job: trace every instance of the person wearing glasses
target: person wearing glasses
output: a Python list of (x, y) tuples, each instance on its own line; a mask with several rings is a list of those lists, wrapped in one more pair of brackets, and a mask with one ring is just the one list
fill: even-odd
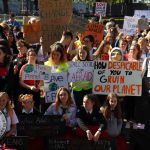
[(94, 41), (95, 41), (93, 36), (92, 35), (88, 35), (84, 37), (82, 43), (82, 44), (86, 45), (89, 49), (89, 53), (92, 60), (93, 59), (93, 55), (96, 50), (96, 47), (94, 47)]

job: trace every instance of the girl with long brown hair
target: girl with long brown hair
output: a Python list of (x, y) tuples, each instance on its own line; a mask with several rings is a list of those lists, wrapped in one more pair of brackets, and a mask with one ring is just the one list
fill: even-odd
[(58, 115), (62, 116), (62, 120), (64, 120), (65, 121), (67, 126), (73, 127), (76, 123), (76, 117), (75, 119), (76, 113), (76, 107), (73, 101), (72, 100), (70, 93), (68, 89), (64, 87), (60, 87), (62, 88), (59, 88), (56, 95), (55, 102), (49, 106), (50, 107), (46, 110), (45, 115)]
[(105, 106), (101, 107), (100, 109), (102, 112), (107, 122), (107, 130), (106, 137), (108, 136), (109, 138), (113, 138), (115, 141), (116, 146), (116, 150), (127, 150), (127, 145), (125, 139), (120, 135), (122, 127), (123, 122), (122, 119), (122, 115), (120, 103), (119, 99), (117, 95), (118, 94), (113, 93), (109, 93), (107, 97), (106, 103)]
[(108, 134), (111, 136), (118, 136), (120, 134), (122, 126), (122, 117), (121, 108), (118, 96), (116, 95), (118, 94), (111, 93), (109, 94), (108, 94), (105, 106), (100, 108), (102, 109), (101, 110), (104, 116), (107, 121), (107, 126)]

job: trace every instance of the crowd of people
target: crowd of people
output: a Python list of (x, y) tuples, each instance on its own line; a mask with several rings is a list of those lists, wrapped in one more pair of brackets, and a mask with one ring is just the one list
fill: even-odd
[[(123, 122), (123, 119), (135, 119), (135, 111), (134, 111), (138, 97), (129, 97), (131, 96), (118, 97), (117, 94), (113, 93), (108, 94), (108, 96), (92, 94), (92, 82), (86, 81), (69, 83), (69, 89), (62, 87), (58, 89), (54, 103), (50, 104), (47, 108), (41, 104), (40, 87), (42, 81), (30, 80), (22, 80), (22, 74), (23, 70), (28, 63), (33, 65), (40, 64), (52, 67), (51, 68), (52, 73), (68, 72), (68, 61), (92, 61), (97, 60), (120, 61), (143, 61), (142, 72), (142, 77), (150, 77), (149, 61), (150, 51), (150, 28), (143, 30), (139, 30), (137, 27), (137, 33), (133, 36), (125, 35), (121, 32), (118, 31), (118, 27), (114, 19), (111, 18), (106, 24), (103, 39), (99, 45), (95, 45), (94, 38), (91, 34), (81, 39), (81, 33), (76, 33), (75, 38), (70, 30), (64, 31), (60, 40), (50, 46), (49, 52), (45, 56), (43, 52), (42, 37), (40, 38), (39, 43), (32, 44), (25, 41), (21, 28), (21, 26), (15, 19), (14, 14), (11, 14), (9, 20), (0, 23), (0, 109), (5, 115), (7, 119), (7, 128), (5, 136), (15, 136), (17, 132), (16, 126), (19, 122), (16, 116), (21, 114), (32, 115), (37, 115), (41, 114), (46, 115), (61, 115), (63, 120), (65, 121), (68, 128), (76, 129), (76, 136), (96, 141), (102, 138), (107, 138), (116, 137), (121, 144), (124, 144), (124, 150), (126, 147), (123, 137), (120, 136)], [(142, 91), (142, 97), (149, 98), (149, 90), (145, 87)]]

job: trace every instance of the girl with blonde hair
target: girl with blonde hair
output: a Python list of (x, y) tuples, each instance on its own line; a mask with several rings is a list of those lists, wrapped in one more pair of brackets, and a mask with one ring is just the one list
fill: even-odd
[(11, 104), (11, 102), (7, 93), (5, 92), (0, 92), (0, 111), (5, 115), (7, 124), (6, 125), (6, 131), (5, 135), (6, 137), (11, 136), (15, 136), (17, 131), (16, 124), (19, 122), (15, 112)]

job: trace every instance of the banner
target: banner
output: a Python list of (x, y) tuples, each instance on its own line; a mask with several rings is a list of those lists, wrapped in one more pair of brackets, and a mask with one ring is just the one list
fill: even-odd
[(55, 73), (51, 74), (50, 79), (46, 81), (44, 81), (45, 95), (45, 101), (46, 103), (50, 103), (55, 101), (57, 89), (61, 88), (59, 87), (64, 87), (68, 89), (68, 85), (67, 74), (66, 72), (62, 73)]
[(103, 2), (96, 2), (95, 11), (95, 15), (98, 16), (104, 16), (105, 18), (106, 14), (107, 3)]
[(29, 64), (27, 64), (24, 68), (22, 74), (22, 80), (49, 80), (50, 75), (51, 73), (51, 67), (43, 65), (34, 65), (36, 66)]
[(44, 53), (48, 52), (50, 48), (49, 48), (51, 44), (52, 44), (60, 39), (62, 35), (63, 31), (67, 30), (70, 22), (71, 21), (72, 13), (72, 0), (39, 0), (39, 7), (40, 13), (39, 13), (41, 24), (41, 33), (43, 38), (44, 52)]
[(93, 62), (91, 61), (87, 61), (71, 62), (70, 60), (69, 64), (68, 73), (69, 71), (68, 78), (68, 82), (73, 82), (82, 81), (86, 81), (93, 82)]
[(150, 10), (135, 10), (134, 13), (134, 17), (142, 18), (140, 17), (145, 16), (145, 18), (148, 18), (148, 22), (150, 22)]
[(132, 36), (136, 34), (136, 30), (138, 23), (138, 18), (127, 16), (125, 16), (124, 19), (123, 31), (124, 35), (131, 35)]
[(111, 92), (115, 93), (119, 95), (130, 96), (141, 96), (142, 84), (142, 80), (141, 76), (142, 72), (141, 70), (142, 68), (142, 62), (130, 62), (122, 61), (118, 62), (106, 61), (95, 61), (94, 64), (94, 70), (93, 89), (93, 93), (96, 94), (102, 94), (106, 95), (110, 93)]
[(103, 38), (104, 30), (104, 26), (102, 24), (94, 23), (88, 23), (86, 26), (85, 32), (84, 32), (82, 36), (82, 40), (83, 40), (85, 36), (90, 35), (92, 35), (94, 38), (95, 42), (94, 42), (96, 47), (97, 46), (99, 45)]

